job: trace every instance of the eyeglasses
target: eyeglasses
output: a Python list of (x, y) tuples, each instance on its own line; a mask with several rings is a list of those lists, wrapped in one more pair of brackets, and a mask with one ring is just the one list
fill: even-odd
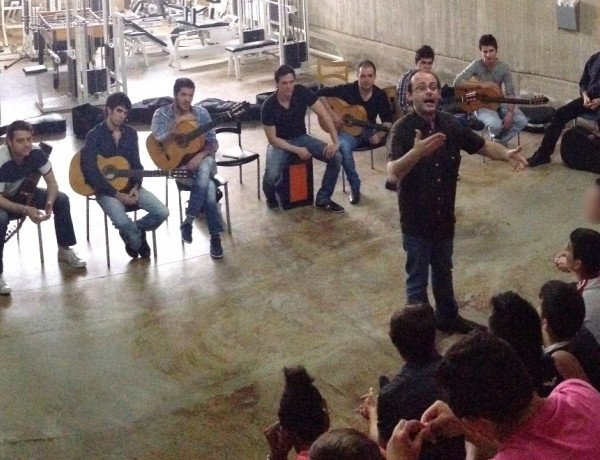
[(433, 83), (426, 84), (428, 83), (422, 83), (418, 84), (414, 87), (413, 91), (422, 92), (427, 91), (425, 90), (437, 91), (440, 89), (437, 83)]

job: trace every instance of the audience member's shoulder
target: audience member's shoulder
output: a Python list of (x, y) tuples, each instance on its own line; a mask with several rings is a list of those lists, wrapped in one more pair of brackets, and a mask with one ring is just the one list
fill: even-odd
[(589, 383), (576, 379), (571, 379), (561, 382), (553, 391), (551, 396), (556, 397), (573, 397), (584, 398), (590, 401), (597, 405), (598, 410), (600, 410), (600, 393), (596, 390)]

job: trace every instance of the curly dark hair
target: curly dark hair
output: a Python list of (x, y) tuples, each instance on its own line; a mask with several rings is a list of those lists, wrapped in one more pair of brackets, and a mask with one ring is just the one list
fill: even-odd
[(377, 444), (363, 433), (355, 429), (349, 428), (343, 428), (330, 431), (322, 435), (312, 446), (309, 452), (309, 458), (312, 460), (385, 460)]

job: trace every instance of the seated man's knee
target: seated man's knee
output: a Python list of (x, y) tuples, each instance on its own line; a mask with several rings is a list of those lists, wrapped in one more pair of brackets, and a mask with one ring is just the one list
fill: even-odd
[(69, 198), (66, 194), (62, 192), (58, 192), (58, 193), (53, 206), (55, 210), (62, 209), (69, 209), (70, 207), (70, 202)]

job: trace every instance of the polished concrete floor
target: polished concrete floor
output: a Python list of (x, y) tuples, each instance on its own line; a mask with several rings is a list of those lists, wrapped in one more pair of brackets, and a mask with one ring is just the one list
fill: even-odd
[[(309, 207), (288, 211), (269, 211), (263, 200), (257, 200), (255, 164), (244, 166), (244, 184), (238, 183), (237, 170), (219, 170), (230, 180), (232, 235), (224, 234), (225, 259), (215, 262), (208, 254), (208, 240), (203, 222), (194, 231), (194, 243), (183, 247), (179, 239), (177, 193), (174, 184), (169, 184), (170, 219), (157, 231), (158, 255), (149, 261), (129, 259), (115, 230), (110, 228), (112, 266), (106, 268), (102, 214), (92, 202), (90, 242), (85, 241), (85, 199), (70, 191), (67, 174), (70, 158), (82, 143), (72, 137), (70, 124), (66, 135), (45, 137), (54, 147), (52, 161), (62, 190), (70, 195), (80, 254), (89, 262), (86, 270), (79, 271), (58, 265), (52, 223), (44, 223), (45, 264), (40, 266), (34, 224), (25, 223), (19, 243), (11, 239), (5, 250), (5, 277), (14, 289), (12, 296), (0, 298), (0, 458), (217, 459), (264, 458), (267, 451), (261, 430), (275, 419), (282, 386), (282, 366), (304, 363), (329, 402), (334, 426), (365, 427), (355, 411), (361, 394), (376, 384), (379, 373), (395, 373), (401, 363), (386, 335), (389, 315), (404, 304), (404, 265), (395, 195), (384, 188), (385, 151), (375, 151), (375, 169), (370, 169), (368, 153), (356, 154), (363, 185), (363, 200), (342, 215), (328, 215)], [(571, 229), (582, 224), (579, 207), (580, 196), (595, 176), (565, 169), (557, 158), (552, 165), (516, 174), (507, 165), (464, 156), (458, 195), (455, 264), (456, 293), (464, 316), (485, 323), (490, 295), (511, 288), (534, 300), (542, 281), (560, 276), (552, 267), (552, 257), (563, 245)], [(196, 101), (208, 97), (252, 101), (256, 93), (271, 89), (275, 60), (246, 66), (241, 82), (226, 76), (226, 64), (205, 69), (180, 72), (167, 66), (167, 56), (152, 56), (148, 70), (135, 55), (129, 65), (129, 93), (133, 101), (170, 94), (174, 77), (186, 75), (197, 83)], [(35, 78), (23, 78), (21, 62), (0, 74), (1, 125), (22, 117), (35, 115)], [(259, 124), (244, 127), (244, 146), (264, 156), (266, 142)], [(522, 140), (526, 155), (530, 155), (541, 136), (524, 133)], [(164, 180), (146, 179), (145, 185), (163, 198)], [(53, 95), (50, 73), (43, 77), (45, 97)], [(439, 346), (443, 351), (457, 338), (439, 335)], [(381, 87), (395, 82), (397, 75), (380, 75)], [(340, 181), (333, 199), (346, 205)], [(315, 180), (319, 181), (324, 168), (315, 163)], [(143, 164), (154, 167), (142, 149)]]

